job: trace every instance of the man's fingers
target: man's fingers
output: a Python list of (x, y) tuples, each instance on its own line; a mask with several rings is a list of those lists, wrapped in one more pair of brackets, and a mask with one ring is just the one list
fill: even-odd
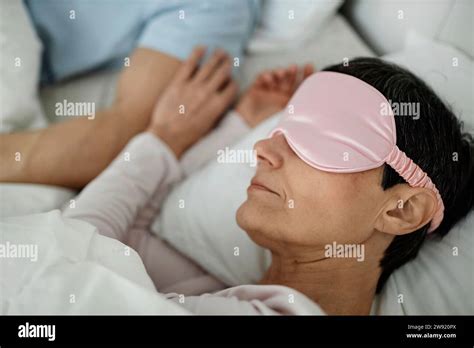
[(262, 77), (266, 87), (270, 89), (274, 89), (277, 84), (277, 81), (276, 76), (273, 71), (266, 71), (268, 72), (264, 72)]
[(282, 90), (287, 93), (293, 92), (295, 88), (296, 80), (298, 69), (297, 65), (293, 64), (286, 69), (285, 78), (282, 83)]
[(284, 68), (280, 68), (274, 71), (274, 73), (275, 73), (278, 80), (280, 81), (285, 78), (287, 70), (287, 69)]
[(271, 79), (267, 72), (264, 72), (260, 74), (258, 80), (258, 85), (264, 87), (265, 89), (269, 89), (271, 84)]
[(314, 73), (314, 68), (312, 64), (308, 63), (300, 68), (295, 63), (286, 68), (279, 68), (272, 70), (268, 70), (263, 72), (258, 75), (254, 83), (254, 86), (261, 87), (273, 90), (278, 89), (287, 92), (293, 92), (305, 78)]
[(197, 72), (195, 76), (195, 81), (198, 82), (204, 81), (208, 79), (213, 76), (217, 69), (219, 69), (221, 65), (230, 60), (226, 52), (218, 48), (207, 61), (203, 63), (201, 67)]
[(257, 78), (253, 84), (253, 87), (261, 88), (266, 86), (264, 86), (264, 81), (260, 77), (258, 78)]
[(296, 82), (295, 89), (308, 77), (314, 73), (314, 68), (312, 64), (308, 63), (309, 64), (306, 64), (300, 68), (298, 70)]
[(304, 66), (303, 73), (303, 77), (306, 78), (312, 74), (314, 73), (314, 68), (313, 64), (309, 63), (308, 63)]
[(178, 70), (175, 75), (175, 81), (184, 81), (188, 79), (192, 76), (198, 65), (205, 53), (206, 49), (204, 46), (197, 46), (192, 52), (185, 62), (183, 62), (181, 66)]
[(264, 74), (262, 73), (260, 73), (257, 77), (255, 81), (254, 82), (254, 86), (259, 87), (265, 87), (266, 89), (266, 83), (264, 78)]

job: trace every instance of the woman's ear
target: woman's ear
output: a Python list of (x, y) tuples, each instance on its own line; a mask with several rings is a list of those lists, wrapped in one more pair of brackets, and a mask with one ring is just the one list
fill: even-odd
[(437, 204), (437, 199), (435, 195), (431, 190), (423, 188), (415, 188), (411, 187), (407, 184), (398, 185), (391, 190), (386, 192), (392, 196), (387, 201), (377, 218), (375, 225), (376, 230), (393, 235), (401, 235), (410, 233), (419, 229), (431, 221), (435, 212)]

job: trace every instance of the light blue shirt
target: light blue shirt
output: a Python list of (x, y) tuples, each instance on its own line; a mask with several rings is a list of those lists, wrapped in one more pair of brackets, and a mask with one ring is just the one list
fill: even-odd
[(232, 57), (242, 58), (242, 52), (256, 24), (260, 11), (260, 0), (45, 0), (39, 1), (25, 0), (34, 24), (44, 45), (42, 75), (42, 82), (52, 82), (70, 77), (93, 69), (121, 67), (126, 63), (126, 59), (136, 47), (144, 47), (154, 49), (184, 60), (196, 45), (205, 45), (211, 50), (217, 47), (227, 50)]

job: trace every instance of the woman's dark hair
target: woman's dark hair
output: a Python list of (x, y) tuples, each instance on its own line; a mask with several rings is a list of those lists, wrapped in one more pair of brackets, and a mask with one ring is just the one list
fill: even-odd
[[(444, 218), (441, 225), (432, 233), (441, 237), (447, 234), (453, 226), (473, 209), (474, 199), (474, 146), (472, 135), (463, 132), (463, 125), (453, 113), (423, 81), (405, 69), (377, 58), (357, 58), (345, 64), (339, 64), (328, 67), (323, 70), (351, 75), (371, 85), (383, 94), (388, 101), (400, 103), (419, 103), (419, 113), (416, 117), (402, 116), (395, 116), (397, 139), (397, 145), (411, 159), (426, 172), (438, 189), (445, 205)], [(411, 233), (395, 237), (387, 249), (380, 263), (382, 270), (377, 286), (378, 294), (392, 272), (416, 256), (426, 236), (430, 223), (423, 227)], [(385, 189), (407, 182), (389, 166), (385, 165), (381, 186)]]

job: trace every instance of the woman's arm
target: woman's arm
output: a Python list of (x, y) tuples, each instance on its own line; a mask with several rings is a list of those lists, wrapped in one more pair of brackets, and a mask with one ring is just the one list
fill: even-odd
[(236, 87), (232, 80), (229, 59), (225, 53), (221, 51), (215, 53), (201, 68), (197, 69), (200, 60), (204, 53), (204, 48), (197, 48), (178, 71), (168, 87), (163, 93), (155, 107), (148, 131), (133, 138), (107, 169), (88, 185), (64, 212), (65, 216), (87, 221), (95, 225), (101, 234), (126, 242), (126, 234), (134, 222), (139, 212), (154, 195), (163, 196), (170, 185), (181, 178), (181, 171), (177, 161), (186, 150), (209, 130), (235, 97)]
[(166, 193), (169, 186), (181, 178), (181, 170), (175, 157), (167, 145), (154, 135), (150, 133), (143, 133), (134, 137), (105, 171), (104, 171), (85, 188), (69, 205), (63, 213), (65, 217), (76, 218), (90, 223), (96, 226), (100, 234), (125, 242), (127, 232), (135, 220), (138, 213), (147, 203), (155, 193), (158, 200)]

